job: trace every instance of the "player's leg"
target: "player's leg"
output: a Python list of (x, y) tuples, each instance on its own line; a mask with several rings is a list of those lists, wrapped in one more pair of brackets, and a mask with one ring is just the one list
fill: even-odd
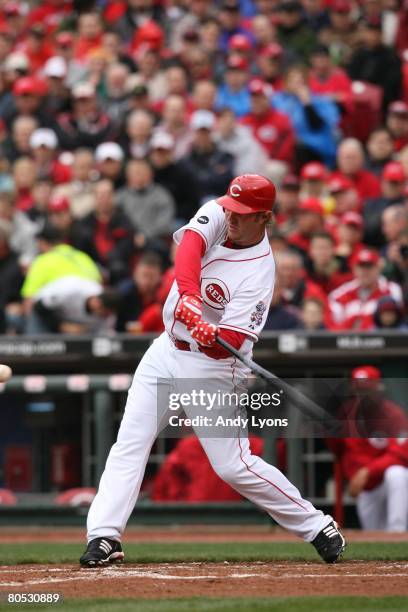
[[(137, 499), (152, 445), (159, 431), (166, 423), (164, 414), (161, 423), (158, 423), (157, 409), (157, 378), (171, 378), (171, 364), (172, 356), (169, 351), (167, 339), (161, 335), (148, 350), (137, 368), (128, 396), (124, 414), (120, 427), (116, 443), (113, 445), (107, 460), (105, 469), (100, 481), (98, 492), (89, 510), (87, 522), (88, 542), (100, 538), (107, 538), (119, 542)], [(109, 541), (106, 547), (112, 546)]]
[(408, 504), (408, 469), (402, 466), (396, 465), (387, 468), (384, 474), (384, 483), (386, 491), (386, 500), (387, 505), (386, 512), (386, 530), (392, 532), (403, 532), (407, 530)]
[(357, 497), (356, 504), (358, 517), (363, 530), (381, 530), (385, 529), (386, 523), (386, 491), (384, 483), (372, 490), (361, 492)]

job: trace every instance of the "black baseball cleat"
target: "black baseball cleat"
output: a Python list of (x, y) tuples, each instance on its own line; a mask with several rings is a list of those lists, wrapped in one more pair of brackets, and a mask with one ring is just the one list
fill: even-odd
[(121, 543), (112, 539), (100, 537), (92, 540), (88, 543), (86, 551), (80, 558), (80, 565), (87, 567), (92, 567), (105, 566), (111, 563), (123, 562), (124, 554), (122, 550)]
[(326, 526), (326, 527), (322, 529), (313, 541), (311, 542), (323, 560), (327, 563), (334, 563), (339, 560), (346, 547), (346, 541), (344, 537), (334, 521), (333, 521)]

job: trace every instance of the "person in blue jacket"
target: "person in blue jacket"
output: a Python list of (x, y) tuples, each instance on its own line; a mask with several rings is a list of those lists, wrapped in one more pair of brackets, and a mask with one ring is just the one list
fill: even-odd
[(286, 72), (284, 79), (284, 89), (272, 96), (272, 104), (275, 109), (286, 114), (290, 117), (296, 134), (297, 144), (296, 160), (299, 167), (312, 160), (320, 160), (332, 168), (335, 162), (338, 136), (337, 130), (340, 118), (340, 114), (336, 103), (327, 97), (320, 95), (315, 95), (311, 93), (308, 83), (308, 72), (306, 67), (293, 65)]

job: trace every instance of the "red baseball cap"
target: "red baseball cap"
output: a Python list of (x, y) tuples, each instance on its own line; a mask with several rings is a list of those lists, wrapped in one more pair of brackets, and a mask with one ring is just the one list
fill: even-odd
[(309, 162), (302, 167), (300, 175), (302, 179), (309, 180), (313, 180), (320, 181), (324, 180), (326, 172), (324, 165), (319, 162)]
[(16, 80), (13, 86), (13, 93), (15, 96), (28, 95), (42, 95), (42, 89), (39, 84), (38, 80), (33, 77), (26, 76), (20, 78)]
[(335, 176), (330, 178), (327, 184), (328, 189), (330, 193), (334, 194), (342, 192), (347, 190), (353, 188), (353, 184), (351, 180), (344, 176), (340, 175), (341, 176)]
[(69, 47), (73, 44), (74, 40), (74, 37), (71, 32), (65, 31), (58, 33), (55, 39), (57, 45), (63, 47)]
[(276, 197), (276, 190), (274, 184), (264, 176), (255, 174), (245, 174), (237, 177), (232, 180), (228, 188), (227, 194), (215, 200), (221, 206), (231, 211), (241, 214), (248, 214), (265, 211), (271, 211)]
[(362, 229), (363, 227), (363, 218), (359, 213), (352, 211), (350, 211), (343, 214), (340, 220), (340, 224), (345, 225), (349, 225), (357, 227), (358, 229)]
[(401, 163), (395, 161), (391, 161), (384, 166), (382, 174), (382, 178), (391, 182), (403, 183), (406, 179), (404, 169)]
[(373, 250), (367, 249), (362, 249), (358, 254), (355, 259), (355, 265), (376, 265), (379, 260), (379, 256), (377, 252)]
[(408, 104), (403, 101), (395, 101), (389, 105), (388, 110), (389, 113), (404, 115), (408, 115)]
[(243, 57), (236, 55), (231, 55), (227, 60), (227, 64), (226, 62), (227, 69), (246, 70), (248, 69), (248, 64), (247, 60)]
[(281, 189), (286, 189), (299, 191), (300, 187), (299, 179), (298, 178), (295, 174), (288, 174), (283, 178), (281, 186)]
[(283, 48), (280, 44), (275, 42), (276, 43), (271, 43), (267, 45), (260, 51), (259, 55), (263, 57), (273, 58), (275, 59), (279, 59), (283, 54), (284, 53)]
[(323, 216), (324, 210), (322, 204), (318, 198), (313, 197), (309, 197), (301, 201), (301, 202), (298, 208), (298, 212), (306, 212), (318, 214)]
[(373, 380), (381, 380), (381, 373), (379, 369), (373, 366), (367, 365), (365, 366), (361, 366), (357, 367), (352, 370), (351, 375), (352, 380), (368, 379)]
[(67, 197), (63, 196), (56, 196), (51, 198), (47, 206), (47, 213), (54, 213), (65, 212), (70, 210), (70, 203)]
[(334, 0), (329, 7), (329, 10), (332, 10), (333, 12), (346, 13), (350, 13), (352, 8), (351, 3), (347, 0)]
[(262, 95), (267, 97), (271, 96), (273, 92), (273, 88), (266, 82), (259, 78), (255, 78), (250, 81), (248, 86), (248, 90), (251, 95)]
[(6, 17), (22, 16), (23, 12), (22, 8), (19, 2), (12, 1), (8, 1), (4, 6), (3, 11)]
[(233, 35), (230, 39), (228, 43), (228, 47), (230, 50), (241, 51), (249, 51), (252, 47), (252, 46), (247, 36), (238, 33), (238, 34)]

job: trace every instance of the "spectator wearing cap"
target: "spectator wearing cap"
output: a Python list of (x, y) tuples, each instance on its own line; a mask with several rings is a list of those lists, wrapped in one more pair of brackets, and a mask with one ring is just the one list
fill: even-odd
[(57, 197), (66, 197), (70, 203), (70, 207), (72, 214), (75, 219), (81, 219), (94, 210), (94, 183), (97, 176), (97, 172), (95, 168), (93, 152), (87, 149), (80, 148), (74, 151), (71, 169), (72, 173), (71, 181), (62, 185), (56, 187), (52, 193)]
[(403, 196), (405, 184), (407, 177), (405, 176), (404, 169), (401, 163), (392, 161), (385, 165), (383, 170), (381, 183), (382, 193), (380, 197), (367, 200), (363, 209), (365, 233), (365, 242), (370, 245), (375, 246), (382, 246), (384, 243), (384, 237), (381, 231), (381, 217), (384, 210), (390, 206), (403, 203)]
[(370, 365), (360, 365), (351, 371), (351, 393), (339, 410), (339, 417), (344, 424), (346, 437), (331, 440), (329, 444), (337, 456), (342, 473), (349, 484), (349, 494), (356, 499), (357, 513), (362, 529), (395, 532), (406, 532), (408, 528), (408, 453), (406, 438), (408, 423), (404, 410), (385, 396), (380, 369)]
[(176, 223), (179, 226), (187, 222), (194, 214), (199, 206), (199, 198), (196, 185), (195, 177), (183, 161), (176, 161), (174, 158), (174, 139), (169, 133), (158, 131), (153, 134), (150, 145), (150, 162), (152, 166), (154, 174), (154, 182), (168, 191), (172, 196), (176, 209), (175, 213)]
[(163, 108), (162, 120), (158, 126), (158, 130), (168, 132), (173, 138), (175, 143), (174, 150), (174, 156), (177, 161), (188, 154), (191, 148), (192, 138), (192, 132), (188, 121), (187, 112), (187, 106), (183, 97), (173, 95), (166, 99)]
[(314, 197), (323, 200), (326, 192), (325, 180), (327, 175), (326, 167), (321, 162), (310, 162), (302, 166), (300, 173), (300, 180), (301, 198)]
[(282, 79), (284, 56), (284, 51), (281, 45), (276, 42), (272, 42), (261, 49), (257, 55), (257, 66), (261, 80), (273, 87), (273, 91), (280, 91), (283, 87), (283, 77)]
[(264, 148), (269, 158), (268, 167), (268, 175), (281, 180), (283, 175), (292, 165), (294, 156), (295, 136), (290, 120), (284, 113), (278, 111), (272, 107), (270, 100), (272, 93), (272, 88), (263, 81), (257, 78), (252, 80), (249, 84), (249, 90), (251, 98), (251, 112), (244, 117), (241, 122), (252, 130), (253, 135)]
[(238, 124), (232, 110), (228, 108), (224, 108), (219, 113), (216, 131), (216, 137), (217, 143), (220, 149), (231, 154), (235, 158), (233, 174), (237, 176), (248, 173), (255, 173), (263, 175), (267, 174), (267, 164), (268, 158), (265, 150), (255, 138), (250, 128), (244, 125)]
[(407, 320), (400, 305), (390, 296), (385, 296), (379, 299), (373, 319), (374, 323), (374, 329), (389, 330), (396, 330), (405, 331), (408, 329)]
[(12, 323), (17, 316), (21, 314), (21, 301), (20, 292), (23, 281), (23, 276), (18, 259), (18, 255), (11, 247), (10, 240), (12, 229), (12, 224), (4, 218), (0, 218), (0, 274), (2, 281), (0, 288), (0, 333), (6, 333), (12, 327)]
[(117, 32), (122, 42), (126, 45), (130, 45), (135, 32), (148, 21), (155, 21), (159, 26), (163, 24), (165, 15), (163, 6), (150, 0), (142, 3), (137, 0), (125, 0), (125, 11), (112, 25), (113, 29)]
[(331, 206), (333, 215), (338, 218), (344, 214), (351, 211), (354, 212), (361, 210), (361, 204), (356, 190), (352, 182), (347, 178), (343, 176), (332, 176), (327, 182), (327, 187), (329, 194), (329, 199), (332, 199)]
[(339, 145), (337, 152), (337, 170), (332, 173), (331, 178), (340, 178), (338, 177), (348, 178), (352, 183), (358, 194), (361, 201), (371, 198), (379, 197), (381, 193), (381, 187), (380, 182), (375, 175), (364, 168), (364, 150), (361, 142), (353, 138), (345, 138)]
[(300, 310), (305, 299), (311, 297), (318, 298), (325, 306), (325, 310), (327, 307), (327, 298), (320, 288), (307, 278), (306, 278), (302, 256), (295, 250), (289, 249), (289, 250), (278, 252), (275, 257), (277, 265), (277, 282), (279, 287), (281, 303), (284, 305), (290, 306), (295, 309), (295, 313), (300, 317)]
[(341, 285), (328, 296), (333, 319), (340, 329), (349, 330), (353, 329), (358, 330), (371, 328), (373, 324), (373, 317), (379, 298), (389, 295), (395, 299), (398, 304), (402, 304), (402, 292), (400, 286), (393, 282), (387, 281), (385, 277), (381, 275), (381, 267), (378, 253), (374, 250), (362, 249), (355, 258), (353, 268), (354, 279)]
[(311, 238), (314, 233), (323, 229), (324, 225), (324, 214), (323, 207), (319, 199), (313, 197), (309, 197), (300, 202), (298, 209), (298, 216), (295, 231), (290, 234), (287, 239), (288, 243), (292, 248), (297, 250), (305, 259), (310, 247)]
[(47, 34), (45, 26), (41, 22), (37, 22), (30, 25), (24, 37), (19, 46), (19, 50), (26, 55), (29, 61), (32, 72), (35, 73), (43, 68), (45, 63), (53, 54), (53, 49), (46, 35)]
[(67, 197), (63, 196), (53, 195), (47, 203), (46, 212), (46, 223), (55, 228), (60, 234), (62, 241), (76, 248), (81, 248), (81, 236), (82, 230), (80, 221), (74, 219), (71, 210), (70, 203)]
[(394, 144), (394, 150), (398, 152), (403, 148), (408, 145), (408, 104), (403, 101), (397, 101), (390, 104), (386, 118), (386, 125), (392, 136)]
[(353, 265), (354, 260), (362, 249), (367, 248), (362, 244), (363, 234), (363, 218), (359, 213), (352, 211), (345, 213), (341, 216), (335, 233), (337, 241), (336, 250), (336, 256), (342, 263), (342, 269), (351, 270)]
[(303, 0), (302, 4), (304, 12), (304, 16), (307, 24), (308, 24), (312, 31), (318, 33), (323, 27), (327, 27), (329, 23), (328, 11), (325, 3), (321, 0)]
[(42, 83), (36, 78), (31, 76), (23, 76), (15, 81), (12, 88), (12, 98), (4, 109), (1, 117), (7, 125), (11, 124), (19, 115), (30, 115), (37, 119), (39, 125), (46, 127), (53, 127), (54, 123), (53, 119), (47, 111), (43, 104), (44, 93), (45, 93)]
[(153, 131), (153, 116), (148, 110), (134, 110), (126, 118), (125, 130), (120, 140), (121, 146), (125, 153), (126, 158), (133, 158), (137, 159), (146, 157), (148, 154), (150, 145), (150, 141)]
[(387, 243), (383, 249), (382, 253), (386, 259), (383, 271), (384, 276), (390, 280), (397, 282), (402, 286), (405, 298), (408, 298), (408, 211), (404, 206), (396, 205), (386, 208), (382, 215), (382, 231)]
[(103, 32), (103, 25), (101, 15), (96, 11), (87, 11), (81, 13), (78, 18), (78, 34), (74, 46), (74, 56), (79, 62), (86, 63), (87, 60), (91, 52), (101, 47)]
[(150, 241), (153, 246), (158, 245), (160, 249), (163, 244), (162, 239), (167, 238), (171, 233), (174, 222), (175, 206), (172, 195), (163, 187), (154, 182), (152, 168), (146, 159), (137, 159), (128, 161), (126, 168), (126, 186), (117, 193), (117, 204), (131, 222), (136, 238), (136, 247), (142, 247)]
[(90, 82), (83, 82), (74, 86), (72, 90), (72, 95), (73, 111), (70, 113), (63, 113), (59, 115), (57, 119), (58, 125), (58, 135), (62, 148), (70, 150), (80, 147), (88, 147), (93, 149), (103, 142), (112, 140), (115, 133), (114, 127), (108, 116), (102, 110), (98, 104), (95, 88)]
[[(130, 89), (129, 99), (128, 100), (128, 113), (125, 119), (134, 111), (140, 110), (152, 113), (152, 105), (149, 96), (149, 92), (147, 87), (144, 83), (140, 82), (136, 82)], [(123, 130), (123, 125), (120, 129)]]
[(46, 28), (47, 32), (51, 33), (55, 31), (60, 23), (64, 20), (70, 17), (72, 10), (72, 4), (71, 0), (64, 0), (60, 1), (52, 0), (43, 0), (39, 6), (35, 6), (31, 8), (28, 14), (28, 23), (31, 24), (42, 23)]
[(315, 35), (306, 22), (304, 17), (302, 4), (297, 0), (284, 0), (277, 5), (278, 25), (277, 27), (279, 43), (292, 54), (292, 60), (301, 61), (307, 61), (316, 42)]
[(382, 43), (382, 32), (381, 17), (372, 16), (363, 22), (361, 32), (361, 45), (352, 55), (348, 68), (348, 72), (352, 80), (358, 80), (373, 83), (383, 89), (383, 110), (385, 111), (391, 101), (397, 100), (401, 92), (401, 61), (395, 50)]
[(67, 75), (67, 65), (65, 59), (60, 56), (51, 56), (44, 65), (42, 73), (45, 78), (48, 92), (47, 95), (47, 107), (50, 111), (55, 116), (62, 112), (66, 112), (70, 110), (71, 103), (70, 96), (70, 91), (65, 82)]
[(300, 183), (298, 177), (293, 174), (287, 174), (283, 179), (282, 183), (278, 192), (277, 197), (275, 217), (275, 222), (278, 227), (280, 233), (284, 236), (286, 236), (294, 231), (296, 226), (297, 212), (299, 204)]
[(308, 85), (309, 74), (306, 68), (294, 65), (286, 71), (284, 79), (284, 89), (273, 96), (272, 103), (275, 109), (286, 114), (291, 119), (297, 139), (296, 156), (298, 165), (302, 165), (308, 161), (315, 160), (324, 161), (328, 166), (332, 166), (335, 158), (337, 143), (337, 129), (339, 121), (339, 114), (336, 104), (326, 97), (312, 94)]
[(67, 69), (67, 74), (65, 80), (66, 85), (70, 90), (77, 84), (86, 78), (88, 70), (86, 65), (80, 62), (74, 57), (75, 43), (75, 38), (74, 34), (68, 31), (62, 31), (55, 35), (55, 47), (56, 55), (65, 61)]
[(232, 55), (237, 55), (242, 57), (250, 64), (252, 60), (252, 56), (253, 42), (246, 33), (238, 33), (233, 35), (229, 38), (228, 45), (228, 53)]
[(65, 165), (59, 160), (57, 155), (58, 145), (57, 137), (55, 132), (49, 128), (38, 128), (32, 134), (30, 138), (30, 146), (32, 157), (34, 161), (38, 178), (47, 178), (51, 180), (56, 184), (67, 183), (71, 178), (71, 170), (69, 166)]
[(98, 146), (95, 151), (95, 160), (97, 169), (101, 179), (105, 178), (111, 181), (116, 189), (123, 187), (125, 180), (123, 171), (124, 153), (121, 147), (115, 142), (105, 142)]
[(320, 44), (316, 46), (311, 55), (311, 69), (309, 79), (310, 90), (315, 94), (326, 95), (336, 102), (343, 111), (351, 110), (352, 106), (352, 82), (344, 69), (335, 65), (333, 60), (330, 55), (328, 47)]
[(16, 41), (23, 38), (24, 32), (27, 26), (27, 15), (21, 2), (11, 0), (3, 3), (2, 10), (7, 28), (12, 31)]
[(371, 132), (367, 141), (367, 152), (365, 168), (377, 176), (381, 175), (385, 165), (392, 160), (394, 150), (392, 134), (386, 127), (378, 127)]
[(184, 159), (187, 166), (196, 178), (197, 186), (199, 194), (200, 203), (217, 196), (225, 191), (233, 177), (234, 160), (233, 156), (220, 150), (215, 141), (215, 115), (208, 111), (200, 110), (202, 111), (196, 111), (191, 115), (190, 125), (193, 135), (192, 147), (190, 152)]
[(29, 156), (31, 152), (30, 145), (30, 139), (32, 134), (38, 127), (38, 121), (33, 117), (29, 115), (19, 115), (13, 122), (7, 139), (3, 146), (3, 150), (8, 160), (12, 163), (21, 156)]
[(350, 0), (333, 0), (328, 7), (329, 15), (329, 26), (323, 27), (319, 33), (319, 42), (327, 46), (335, 64), (343, 67), (347, 66), (358, 41), (358, 36), (356, 23), (352, 9), (353, 9)]
[(341, 285), (346, 282), (352, 279), (352, 275), (344, 266), (344, 261), (336, 257), (335, 248), (335, 238), (328, 232), (325, 231), (316, 232), (311, 236), (310, 245), (306, 262), (307, 278), (320, 287), (323, 292), (327, 295)]
[(164, 39), (164, 33), (161, 27), (153, 20), (147, 19), (134, 33), (130, 46), (130, 52), (136, 57), (145, 49), (153, 50), (160, 55), (163, 51)]
[(227, 61), (226, 67), (225, 78), (224, 82), (218, 87), (216, 102), (216, 109), (225, 108), (230, 108), (238, 118), (247, 114), (250, 109), (250, 95), (248, 89), (249, 69), (248, 62), (244, 57), (235, 54), (230, 56)]
[(94, 184), (94, 197), (95, 209), (81, 220), (81, 238), (80, 245), (82, 250), (89, 254), (92, 259), (97, 262), (106, 273), (110, 283), (115, 283), (127, 276), (131, 257), (133, 253), (133, 228), (129, 219), (120, 207), (116, 205), (113, 183), (107, 179), (102, 179)]
[(235, 35), (240, 34), (246, 35), (252, 41), (252, 33), (244, 27), (242, 25), (242, 20), (240, 10), (240, 4), (239, 0), (222, 0), (219, 9), (218, 17), (221, 27), (219, 42), (221, 49), (225, 52), (227, 52), (230, 39)]

